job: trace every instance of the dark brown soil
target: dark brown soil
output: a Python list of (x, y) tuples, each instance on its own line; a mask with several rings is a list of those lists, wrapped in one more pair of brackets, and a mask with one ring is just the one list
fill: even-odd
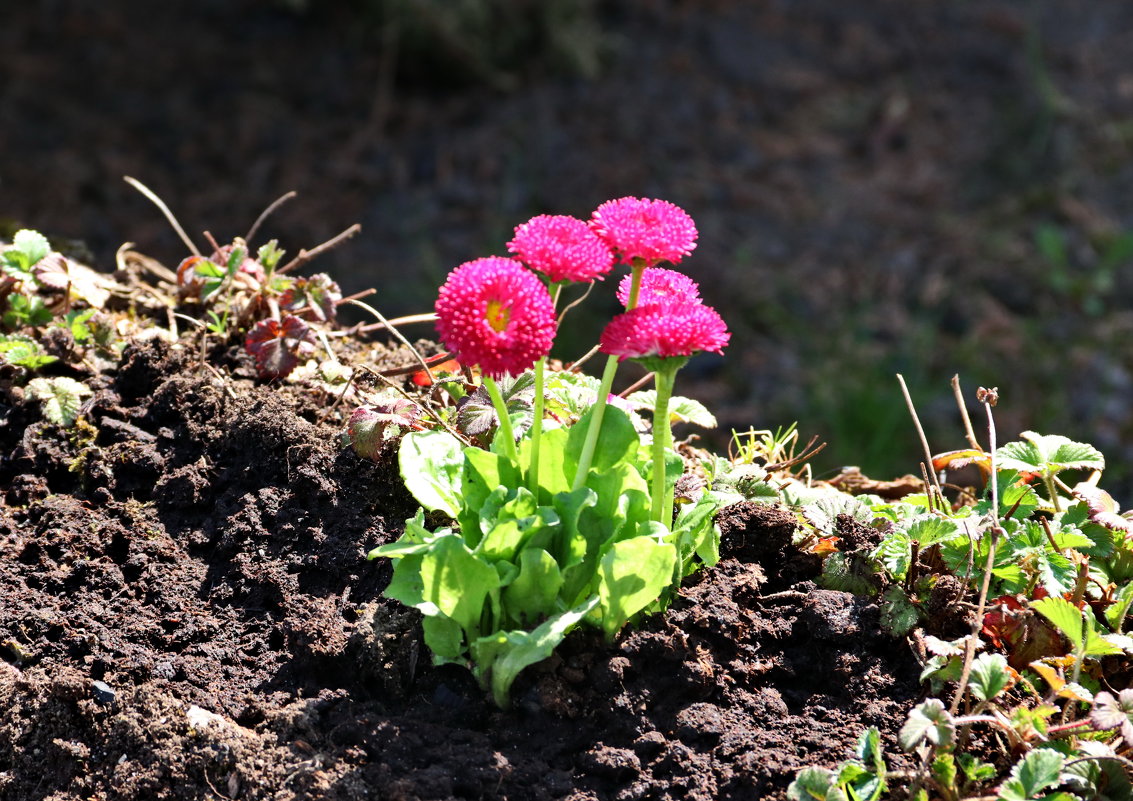
[(0, 435), (0, 584), (0, 799), (357, 799), (708, 799), (781, 797), (796, 770), (810, 763), (830, 765), (848, 756), (863, 727), (877, 725), (889, 742), (919, 693), (914, 663), (904, 644), (879, 633), (877, 608), (846, 594), (814, 588), (815, 558), (796, 554), (790, 543), (794, 517), (784, 510), (752, 504), (731, 507), (721, 517), (724, 557), (717, 567), (691, 576), (670, 612), (623, 632), (611, 648), (587, 633), (575, 633), (555, 657), (520, 676), (511, 712), (495, 710), (463, 668), (431, 668), (415, 614), (381, 597), (390, 567), (364, 559), (368, 549), (395, 538), (414, 507), (391, 464), (365, 462), (339, 445), (336, 425), (314, 422), (322, 411), (296, 385), (266, 386), (199, 366), (194, 352), (154, 341), (131, 344), (117, 373), (103, 381), (78, 427), (65, 431), (42, 423), (35, 404), (13, 398)]

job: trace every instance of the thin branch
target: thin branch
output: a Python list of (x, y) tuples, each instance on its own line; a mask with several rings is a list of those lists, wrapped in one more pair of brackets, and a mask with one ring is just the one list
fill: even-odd
[(619, 397), (624, 398), (633, 392), (648, 384), (654, 377), (656, 373), (649, 372), (618, 394)]
[(951, 378), (951, 384), (964, 427), (967, 440), (970, 446), (975, 450), (983, 451), (974, 432), (970, 418), (964, 400), (961, 388), (958, 373)]
[(195, 256), (202, 257), (201, 253), (189, 237), (166, 204), (154, 193), (139, 181), (129, 176), (124, 176), (124, 180), (157, 206), (183, 242)]
[(424, 369), (430, 381), (434, 382), (434, 377), (429, 365), (426, 360), (422, 355), (397, 328), (378, 311), (370, 305), (358, 300), (351, 300), (349, 303), (360, 307), (374, 315), (389, 330), (391, 334), (410, 350), (412, 354), (416, 357), (422, 369)]
[(988, 556), (985, 564), (976, 614), (966, 643), (963, 665), (956, 692), (950, 706), (950, 711), (953, 715), (958, 711), (961, 700), (966, 690), (979, 633), (982, 628), (999, 535), (1002, 530), (998, 519), (999, 505), (998, 488), (996, 480), (996, 431), (992, 409), (998, 398), (996, 390), (987, 390), (980, 388), (977, 396), (985, 407), (988, 423), (989, 448), (991, 465), (990, 482), (991, 501)]
[(276, 274), (284, 274), (298, 268), (307, 262), (324, 253), (334, 248), (356, 235), (362, 230), (360, 224), (355, 223), (341, 233), (310, 250), (301, 249), (299, 253), (291, 262), (276, 270)]
[(577, 360), (570, 365), (570, 371), (575, 373), (580, 372), (580, 367), (599, 352), (599, 345), (594, 345), (590, 350)]
[(925, 470), (933, 478), (929, 493), (931, 497), (933, 487), (939, 499), (943, 502), (943, 494), (936, 474), (932, 467), (932, 454), (923, 428), (920, 421), (904, 378), (899, 372), (897, 376), (905, 401), (921, 443), (925, 458)]
[(261, 226), (271, 214), (275, 212), (278, 208), (291, 199), (297, 196), (297, 192), (292, 190), (279, 197), (268, 206), (257, 218), (244, 237), (245, 242), (250, 244)]
[(560, 313), (558, 317), (557, 323), (561, 326), (564, 317), (571, 309), (580, 304), (586, 299), (593, 289), (595, 282), (591, 281), (588, 285), (584, 293), (578, 298), (565, 306)]
[[(433, 322), (437, 319), (436, 313), (421, 313), (419, 314), (402, 316), (389, 321), (393, 325), (399, 325)], [(386, 324), (379, 322), (358, 327), (354, 329), (352, 333), (357, 334), (366, 333), (387, 328)]]

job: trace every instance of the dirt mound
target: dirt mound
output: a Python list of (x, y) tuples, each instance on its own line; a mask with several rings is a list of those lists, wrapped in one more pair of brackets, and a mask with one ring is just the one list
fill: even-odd
[(848, 595), (814, 588), (815, 562), (789, 554), (793, 518), (783, 510), (751, 503), (731, 507), (721, 518), (724, 557), (716, 568), (692, 575), (669, 612), (625, 631), (611, 648), (586, 631), (572, 634), (556, 656), (521, 675), (512, 712), (497, 711), (462, 668), (431, 668), (415, 613), (381, 597), (390, 568), (364, 559), (368, 549), (395, 539), (414, 506), (393, 465), (357, 459), (299, 390), (221, 377), (178, 348), (156, 342), (131, 345), (115, 378), (98, 382), (84, 423), (69, 431), (41, 423), (32, 403), (14, 404), (3, 430), (0, 486), (8, 488), (0, 513), (0, 687), (0, 799), (394, 798), (780, 798), (797, 768), (846, 758), (862, 728), (877, 724), (888, 739), (919, 694), (915, 666), (899, 644), (879, 632), (876, 608)]

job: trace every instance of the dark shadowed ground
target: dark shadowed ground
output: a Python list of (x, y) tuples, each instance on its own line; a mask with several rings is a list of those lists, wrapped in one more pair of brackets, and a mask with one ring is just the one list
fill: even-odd
[[(466, 259), (502, 251), (512, 227), (540, 211), (585, 215), (604, 199), (629, 194), (667, 198), (688, 209), (701, 226), (701, 245), (685, 266), (732, 325), (736, 336), (726, 358), (696, 362), (677, 388), (710, 404), (727, 429), (799, 424), (832, 443), (819, 468), (852, 462), (881, 475), (914, 469), (918, 450), (893, 374), (907, 376), (937, 451), (963, 445), (947, 378), (959, 371), (971, 395), (978, 384), (999, 385), (1001, 440), (1031, 426), (1091, 441), (1112, 458), (1111, 485), (1128, 487), (1133, 446), (1131, 316), (1133, 73), (1127, 62), (1133, 10), (1127, 3), (1031, 2), (761, 2), (630, 0), (598, 7), (596, 36), (568, 26), (565, 42), (496, 40), (512, 47), (498, 65), (474, 48), (390, 33), (364, 4), (293, 12), (286, 3), (158, 2), (97, 3), (37, 2), (6, 8), (0, 39), (0, 218), (84, 241), (105, 268), (123, 240), (173, 265), (186, 251), (153, 207), (120, 179), (133, 174), (165, 198), (194, 237), (207, 228), (221, 239), (242, 233), (265, 205), (288, 189), (301, 192), (264, 230), (294, 253), (360, 221), (364, 233), (318, 263), (351, 290), (374, 286), (387, 315), (426, 309), (444, 273)], [(611, 307), (609, 298), (593, 301), (559, 354), (569, 359), (586, 348)]]

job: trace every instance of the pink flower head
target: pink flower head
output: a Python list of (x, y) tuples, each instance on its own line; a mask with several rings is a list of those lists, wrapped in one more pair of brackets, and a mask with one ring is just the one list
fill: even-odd
[(484, 374), (494, 377), (520, 374), (549, 352), (556, 330), (556, 321), (551, 297), (538, 277), (512, 258), (486, 257), (464, 263), (452, 271), (441, 289), (435, 305), (438, 333), (446, 348), (462, 363), (479, 365)]
[(715, 310), (698, 302), (678, 301), (665, 301), (640, 305), (613, 318), (600, 336), (600, 351), (623, 358), (686, 357), (701, 351), (720, 353), (729, 340), (730, 335), (723, 320)]
[(565, 215), (539, 215), (516, 228), (514, 237), (508, 244), (508, 250), (533, 269), (544, 274), (553, 282), (565, 281), (588, 282), (601, 278), (613, 268), (614, 256), (609, 247), (584, 221)]
[(694, 249), (697, 237), (697, 229), (692, 219), (684, 210), (667, 201), (627, 197), (602, 203), (593, 213), (590, 225), (619, 256), (622, 262), (631, 264), (638, 259), (650, 266), (662, 261), (677, 263)]
[[(636, 305), (643, 305), (670, 300), (684, 300), (692, 302), (701, 302), (698, 283), (680, 272), (663, 268), (648, 268), (643, 271)], [(627, 306), (632, 283), (632, 273), (623, 276), (617, 291), (617, 297), (622, 306)]]

